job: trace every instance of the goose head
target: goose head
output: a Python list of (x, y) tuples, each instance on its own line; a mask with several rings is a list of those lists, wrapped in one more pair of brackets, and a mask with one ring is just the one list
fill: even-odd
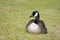
[(37, 24), (39, 20), (39, 12), (37, 11), (33, 11), (30, 17), (35, 17), (35, 21), (33, 21)]
[(35, 17), (35, 19), (39, 19), (39, 12), (37, 11), (33, 11), (30, 17)]

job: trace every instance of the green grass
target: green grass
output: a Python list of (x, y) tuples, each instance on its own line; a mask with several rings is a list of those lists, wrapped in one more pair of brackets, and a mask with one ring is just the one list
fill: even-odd
[[(60, 0), (0, 0), (0, 40), (60, 40)], [(32, 20), (28, 17), (31, 15), (32, 11), (35, 11), (33, 10), (38, 10), (40, 12), (40, 16), (41, 18), (40, 19), (44, 21), (46, 26), (48, 30), (48, 33), (46, 34), (31, 34), (26, 32), (25, 30), (26, 24), (27, 24), (29, 20)]]

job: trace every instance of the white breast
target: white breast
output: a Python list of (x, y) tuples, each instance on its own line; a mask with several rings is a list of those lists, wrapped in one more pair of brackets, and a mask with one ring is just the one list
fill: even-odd
[(40, 28), (37, 24), (33, 23), (31, 23), (27, 28), (29, 32), (36, 33), (40, 32)]

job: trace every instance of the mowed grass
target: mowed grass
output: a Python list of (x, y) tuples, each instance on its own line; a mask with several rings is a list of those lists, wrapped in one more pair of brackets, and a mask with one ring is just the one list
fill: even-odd
[[(60, 0), (0, 0), (0, 40), (60, 40)], [(43, 20), (48, 30), (48, 33), (46, 34), (31, 34), (26, 32), (25, 30), (26, 24), (27, 24), (29, 20), (30, 20), (32, 19), (28, 17), (31, 15), (32, 11), (35, 11), (33, 10), (38, 10), (40, 13), (40, 19)]]

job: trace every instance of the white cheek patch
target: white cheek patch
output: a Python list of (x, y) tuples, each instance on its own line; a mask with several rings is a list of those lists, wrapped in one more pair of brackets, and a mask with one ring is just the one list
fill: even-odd
[(37, 12), (34, 16), (36, 17), (38, 14)]

